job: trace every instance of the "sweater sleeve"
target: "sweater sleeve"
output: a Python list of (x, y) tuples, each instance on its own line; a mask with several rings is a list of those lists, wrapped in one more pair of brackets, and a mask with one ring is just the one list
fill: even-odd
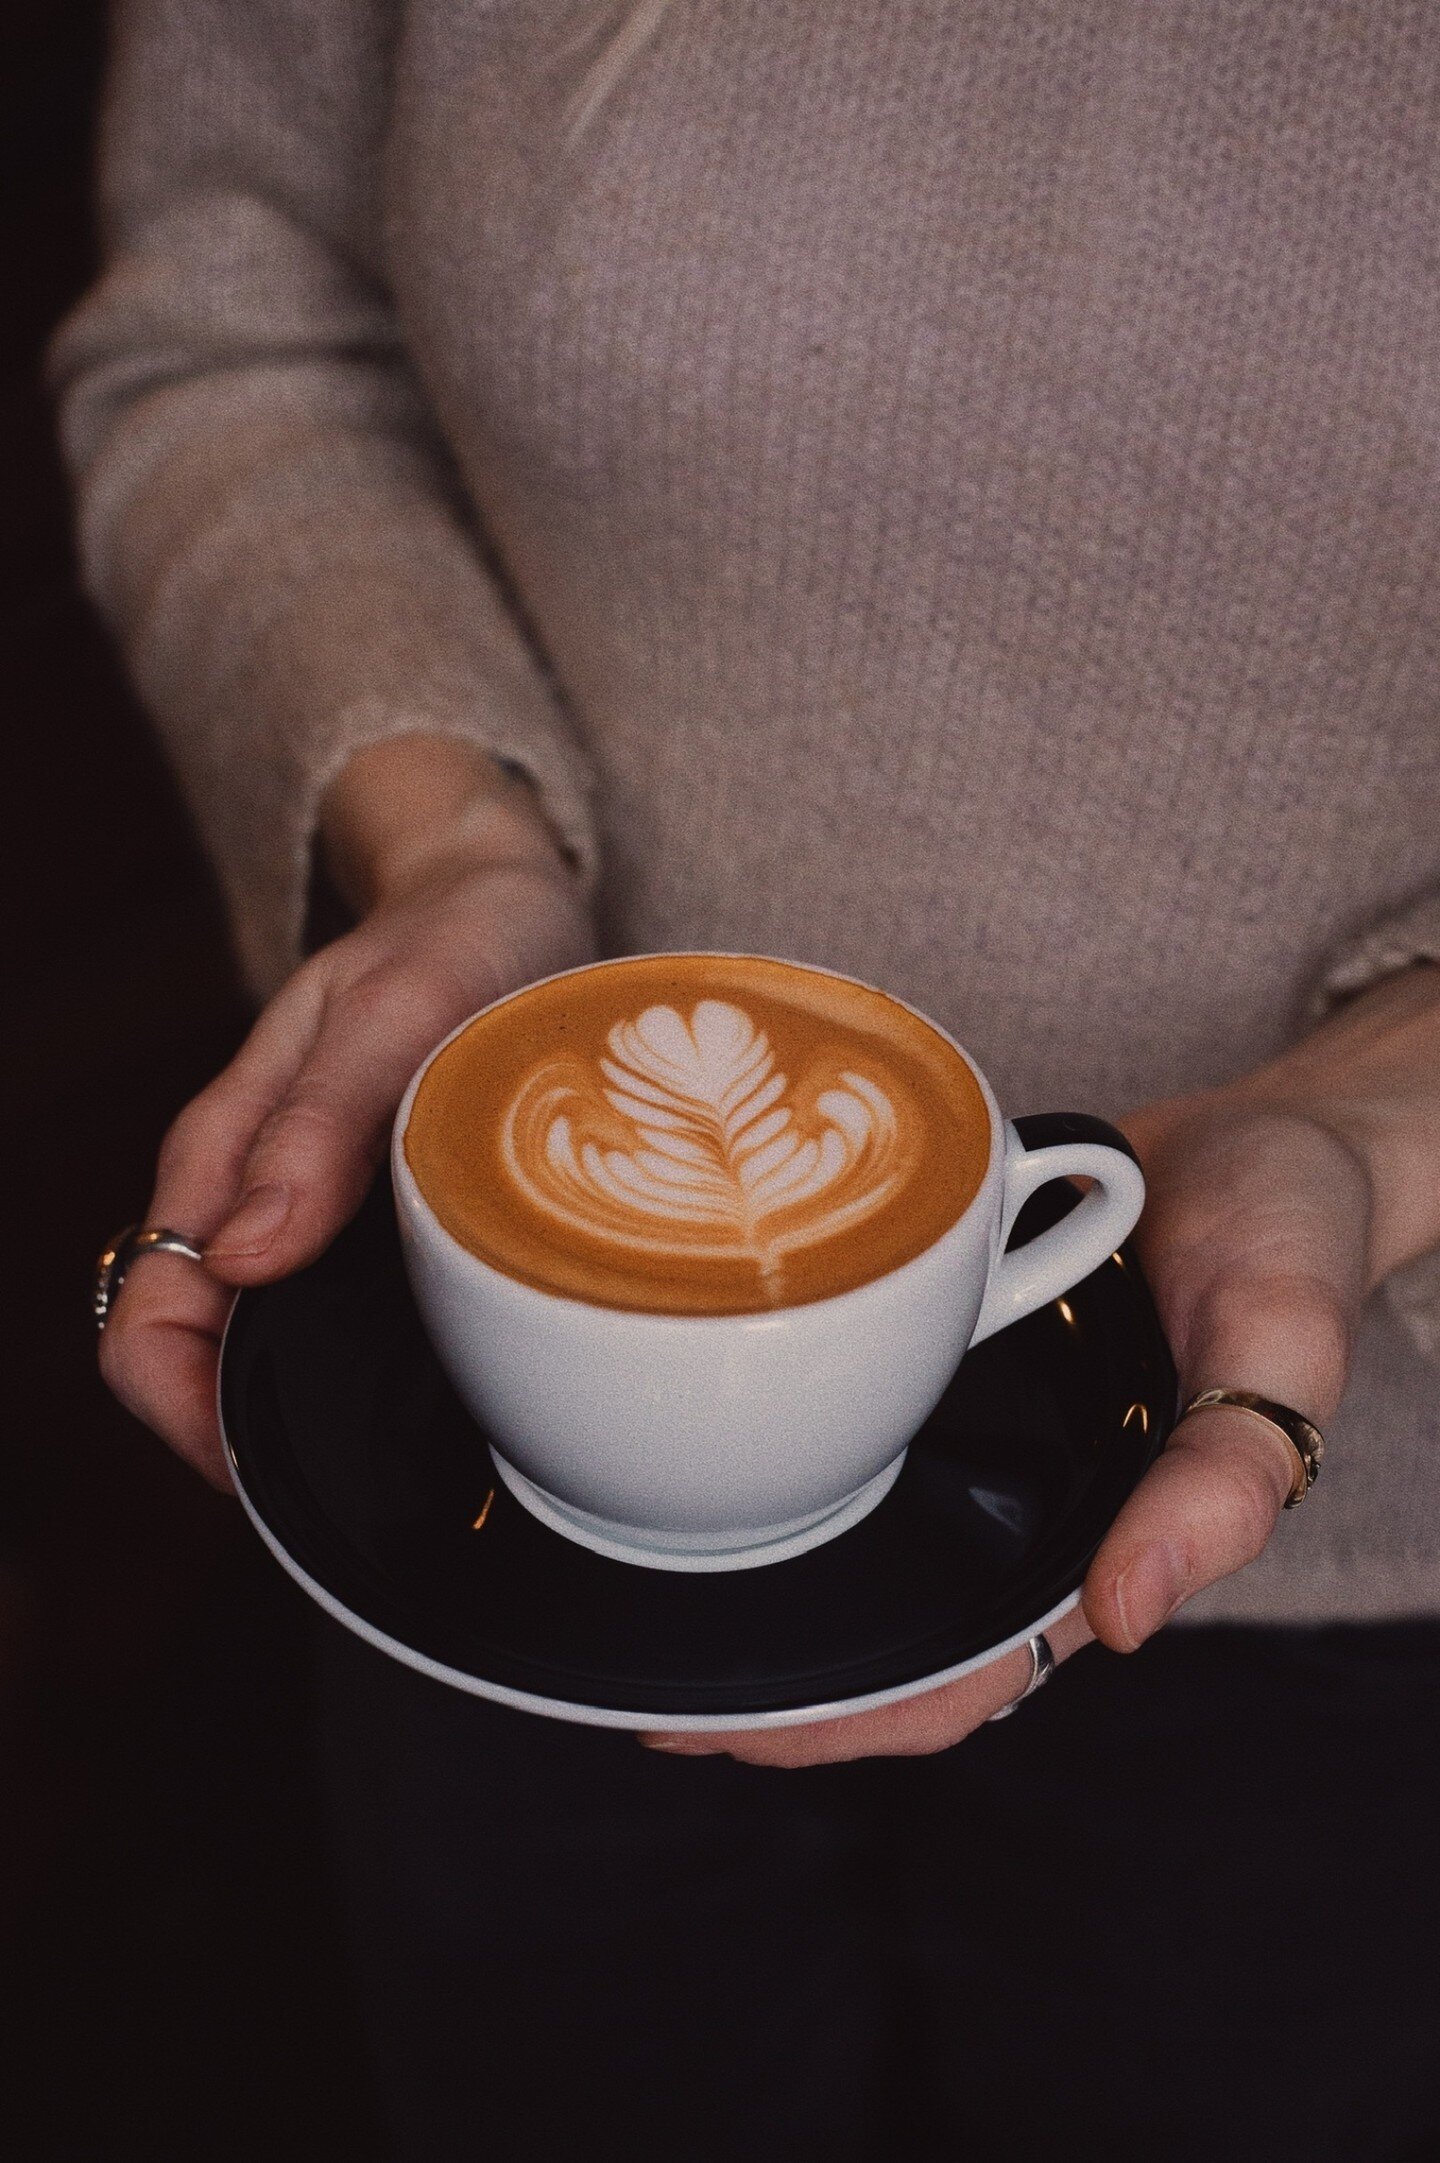
[(1319, 1020), (1336, 1006), (1387, 977), (1419, 962), (1440, 963), (1440, 892), (1430, 892), (1363, 929), (1333, 953), (1320, 974), (1311, 1002), (1311, 1018)]
[(395, 734), (431, 730), (464, 738), (530, 775), (553, 827), (584, 870), (593, 866), (586, 761), (543, 667), (506, 603), (414, 372), (380, 270), (378, 186), (399, 0), (121, 0), (100, 142), (104, 271), (54, 338), (50, 358), (66, 457), (77, 487), (82, 576), (120, 641), (128, 670), (165, 740), (222, 881), (246, 974), (261, 993), (277, 985), (300, 951), (316, 805), (329, 779), (357, 748)]
[[(1343, 1002), (1393, 974), (1419, 963), (1440, 964), (1440, 893), (1430, 892), (1362, 929), (1332, 954), (1318, 979), (1310, 1004), (1311, 1019), (1319, 1020)], [(1386, 1280), (1383, 1291), (1421, 1352), (1440, 1365), (1440, 1251), (1438, 1247), (1394, 1272)]]

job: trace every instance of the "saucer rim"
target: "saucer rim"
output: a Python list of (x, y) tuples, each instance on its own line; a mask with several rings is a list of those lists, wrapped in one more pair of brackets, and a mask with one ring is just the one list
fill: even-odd
[(635, 1733), (736, 1733), (781, 1730), (879, 1710), (943, 1686), (994, 1663), (1073, 1612), (1082, 1597), (1079, 1584), (1032, 1623), (965, 1660), (880, 1691), (776, 1709), (725, 1713), (640, 1712), (544, 1696), (495, 1682), (437, 1660), (370, 1623), (313, 1577), (289, 1552), (249, 1497), (222, 1415), (222, 1441), (238, 1500), (267, 1548), (292, 1579), (325, 1613), (377, 1650), (433, 1680), (515, 1710), (576, 1724)]

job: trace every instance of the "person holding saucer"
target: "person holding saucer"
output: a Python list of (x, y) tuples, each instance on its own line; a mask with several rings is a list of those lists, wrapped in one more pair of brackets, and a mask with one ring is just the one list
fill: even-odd
[[(101, 1362), (122, 1398), (210, 1479), (225, 1481), (213, 1394), (230, 1298), (313, 1262), (360, 1205), (408, 1078), (450, 1028), (501, 995), (602, 952), (773, 953), (889, 988), (977, 1053), (1008, 1109), (1068, 1103), (1121, 1125), (1143, 1164), (1149, 1202), (1136, 1234), (1189, 1408), (1094, 1556), (1080, 1606), (1037, 1642), (932, 1693), (832, 1724), (633, 1742), (479, 1705), (332, 1634), (322, 1646), (322, 1711), (337, 1847), (400, 2154), (552, 2153), (581, 2118), (593, 2153), (652, 2137), (695, 2155), (924, 2155), (982, 2135), (994, 2152), (1047, 2156), (1081, 2123), (1121, 2151), (1319, 2158), (1402, 2152), (1440, 2127), (1428, 2042), (1440, 1518), (1432, 1465), (1440, 1228), (1440, 762), (1429, 667), (1439, 593), (1428, 543), (1440, 30), (1417, 3), (1346, 19), (1308, 2), (1141, 12), (780, 4), (246, 5), (148, 0), (120, 15), (105, 134), (106, 268), (51, 353), (90, 581), (173, 754), (223, 881), (261, 1015), (243, 1049), (166, 1137), (140, 1245), (115, 1256)], [(1286, 2014), (1304, 1997), (1303, 2071), (1284, 2077)]]

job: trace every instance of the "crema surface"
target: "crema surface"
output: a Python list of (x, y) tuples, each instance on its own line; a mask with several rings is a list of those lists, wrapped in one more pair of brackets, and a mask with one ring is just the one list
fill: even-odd
[(745, 1313), (831, 1297), (895, 1268), (932, 1244), (970, 1204), (984, 1176), (991, 1142), (988, 1109), (970, 1069), (938, 1031), (881, 992), (780, 963), (745, 957), (657, 956), (597, 967), (527, 990), (481, 1016), (436, 1057), (417, 1093), (403, 1140), (406, 1159), (431, 1209), (455, 1239), (486, 1261), (536, 1286), (603, 1305), (675, 1313)]

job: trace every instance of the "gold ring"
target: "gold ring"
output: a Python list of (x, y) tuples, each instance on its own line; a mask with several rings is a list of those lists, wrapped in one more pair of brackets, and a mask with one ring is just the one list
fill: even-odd
[(1325, 1444), (1320, 1431), (1298, 1412), (1252, 1391), (1221, 1388), (1213, 1388), (1196, 1394), (1182, 1409), (1181, 1419), (1198, 1410), (1218, 1406), (1227, 1406), (1253, 1413), (1278, 1432), (1291, 1446), (1298, 1460), (1295, 1480), (1284, 1507), (1293, 1508), (1302, 1503), (1317, 1479), (1324, 1458)]

